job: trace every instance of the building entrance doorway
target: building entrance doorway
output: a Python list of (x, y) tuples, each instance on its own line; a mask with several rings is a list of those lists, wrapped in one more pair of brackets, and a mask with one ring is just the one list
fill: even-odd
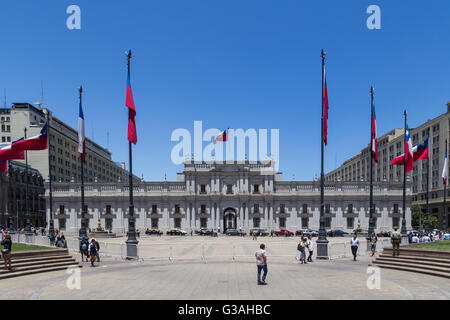
[(237, 217), (236, 210), (232, 208), (226, 208), (224, 212), (224, 232), (225, 232), (229, 229), (236, 229), (237, 223)]

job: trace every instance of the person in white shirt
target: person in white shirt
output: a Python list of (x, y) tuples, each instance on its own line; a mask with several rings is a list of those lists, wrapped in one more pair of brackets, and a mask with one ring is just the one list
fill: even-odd
[(311, 235), (309, 236), (308, 237), (307, 243), (309, 254), (309, 255), (307, 259), (308, 262), (313, 262), (312, 257), (314, 249), (314, 243), (313, 243)]
[[(260, 244), (260, 250), (259, 250), (255, 253), (257, 268), (257, 281), (258, 285), (264, 285), (268, 284), (265, 281), (268, 272), (267, 265), (267, 258), (264, 244)], [(261, 280), (261, 271), (264, 271), (264, 273)]]
[(357, 237), (357, 233), (355, 233), (353, 237), (350, 241), (351, 248), (353, 256), (353, 261), (356, 261), (357, 251), (359, 247), (360, 243), (359, 239)]
[(412, 243), (419, 243), (419, 239), (417, 235), (414, 235), (412, 238)]

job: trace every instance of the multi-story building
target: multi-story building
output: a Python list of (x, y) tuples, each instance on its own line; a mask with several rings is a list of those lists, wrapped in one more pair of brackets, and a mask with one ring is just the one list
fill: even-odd
[[(309, 228), (318, 230), (320, 213), (320, 181), (306, 182), (282, 181), (282, 173), (275, 172), (274, 162), (195, 162), (185, 162), (183, 173), (178, 173), (178, 181), (142, 182), (134, 186), (134, 199), (136, 227), (142, 231), (147, 228), (159, 228), (164, 231), (170, 228), (182, 228), (188, 231), (200, 228), (218, 229), (222, 232), (229, 228), (241, 228), (246, 231), (252, 228), (285, 229), (295, 230)], [(341, 229), (350, 232), (357, 228), (359, 220), (362, 228), (367, 230), (369, 217), (369, 187), (367, 183), (359, 181), (345, 182), (341, 181), (325, 183), (325, 224), (327, 229)], [(98, 218), (104, 228), (117, 233), (125, 233), (128, 227), (127, 219), (129, 212), (129, 189), (127, 183), (97, 183), (85, 184), (85, 204), (90, 228), (96, 228)], [(380, 181), (374, 185), (375, 227), (377, 231), (392, 230), (393, 225), (401, 225), (403, 184), (398, 182)], [(81, 224), (80, 184), (75, 183), (54, 183), (53, 201), (55, 216), (55, 227), (69, 234), (76, 234)], [(406, 211), (407, 228), (411, 229), (410, 198), (408, 197)], [(409, 182), (407, 193), (411, 194)]]
[[(450, 118), (450, 101), (447, 105), (447, 112), (410, 130), (411, 139), (414, 146), (421, 143), (427, 138), (429, 139), (429, 160), (420, 160), (414, 163), (414, 169), (410, 174), (412, 182), (412, 204), (419, 204), (424, 211), (426, 208), (427, 186), (427, 173), (428, 175), (430, 212), (439, 218), (442, 224), (444, 220), (444, 188), (442, 176), (446, 146), (449, 140)], [(403, 166), (395, 166), (391, 164), (394, 158), (404, 154), (404, 129), (395, 129), (378, 139), (379, 160), (378, 164), (373, 162), (373, 181), (378, 181), (399, 182), (403, 181)], [(370, 144), (360, 152), (361, 153), (347, 160), (339, 167), (325, 175), (325, 181), (355, 181), (359, 180), (368, 181), (370, 176)], [(450, 216), (447, 216), (446, 222), (448, 227), (450, 227)], [(450, 205), (447, 212), (450, 213)], [(450, 196), (449, 190), (447, 196)]]
[(1, 108), (0, 111), (0, 143), (6, 143), (11, 142), (11, 122), (10, 117), (11, 119), (10, 113), (11, 109), (5, 108)]
[[(4, 137), (7, 142), (22, 138), (25, 134), (24, 129), (27, 129), (27, 137), (35, 136), (39, 134), (42, 128), (47, 121), (47, 113), (50, 112), (49, 146), (48, 150), (36, 151), (27, 151), (29, 165), (38, 170), (47, 182), (49, 175), (49, 151), (50, 153), (50, 164), (52, 181), (59, 182), (68, 182), (72, 181), (79, 182), (81, 179), (81, 165), (78, 150), (78, 132), (59, 119), (53, 116), (50, 110), (45, 108), (37, 108), (28, 103), (14, 103), (11, 109), (0, 109), (0, 114), (2, 121), (2, 132), (5, 127), (5, 132), (2, 133), (2, 141)], [(106, 149), (97, 144), (90, 139), (86, 139), (86, 160), (84, 177), (86, 182), (93, 182), (97, 181), (102, 182), (127, 182), (129, 179), (129, 173), (125, 168), (123, 163), (119, 165), (112, 160), (110, 152)], [(140, 181), (138, 177), (134, 176), (134, 181)]]
[(0, 172), (0, 225), (19, 229), (24, 228), (26, 224), (27, 214), (27, 186), (26, 179), (28, 178), (28, 210), (30, 214), (30, 220), (31, 226), (38, 227), (46, 227), (45, 202), (44, 196), (45, 192), (44, 181), (39, 171), (32, 168), (28, 168), (28, 176), (25, 165), (16, 161), (10, 161), (8, 167), (8, 172)]

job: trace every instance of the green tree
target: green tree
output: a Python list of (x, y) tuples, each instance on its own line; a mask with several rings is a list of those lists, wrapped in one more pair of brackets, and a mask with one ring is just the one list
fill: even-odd
[[(419, 205), (413, 205), (412, 210), (412, 221), (411, 221), (413, 229), (420, 229), (420, 227), (425, 228), (426, 216), (426, 214)], [(438, 228), (439, 226), (439, 222), (438, 217), (430, 213), (429, 218), (429, 225), (430, 229)]]

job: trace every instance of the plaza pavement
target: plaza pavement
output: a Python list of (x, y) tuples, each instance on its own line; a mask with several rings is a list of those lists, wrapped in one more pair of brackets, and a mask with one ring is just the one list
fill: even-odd
[[(95, 268), (90, 267), (90, 263), (82, 262), (80, 290), (69, 290), (66, 285), (69, 274), (63, 271), (2, 280), (0, 284), (0, 299), (58, 299), (67, 300), (90, 299), (163, 299), (171, 300), (184, 299), (212, 300), (217, 299), (281, 300), (300, 299), (385, 299), (389, 300), (416, 299), (450, 299), (450, 280), (426, 275), (385, 269), (380, 269), (381, 275), (380, 289), (367, 289), (367, 267), (372, 259), (363, 255), (355, 262), (350, 258), (330, 260), (316, 260), (303, 266), (291, 256), (270, 257), (270, 248), (276, 246), (294, 248), (298, 239), (272, 238), (259, 238), (257, 242), (250, 239), (221, 237), (217, 239), (198, 237), (187, 237), (183, 239), (175, 237), (147, 238), (140, 241), (146, 244), (185, 242), (184, 248), (180, 246), (180, 250), (192, 250), (206, 241), (219, 252), (226, 246), (241, 246), (243, 242), (253, 255), (261, 241), (267, 244), (268, 252), (269, 273), (266, 286), (257, 286), (256, 281), (256, 268), (254, 259), (239, 258), (235, 260), (221, 259), (217, 256), (212, 259), (203, 260), (194, 255), (195, 259), (148, 261), (150, 260), (130, 261), (113, 258), (103, 257), (102, 262)], [(337, 238), (333, 242), (350, 240), (347, 238)]]

